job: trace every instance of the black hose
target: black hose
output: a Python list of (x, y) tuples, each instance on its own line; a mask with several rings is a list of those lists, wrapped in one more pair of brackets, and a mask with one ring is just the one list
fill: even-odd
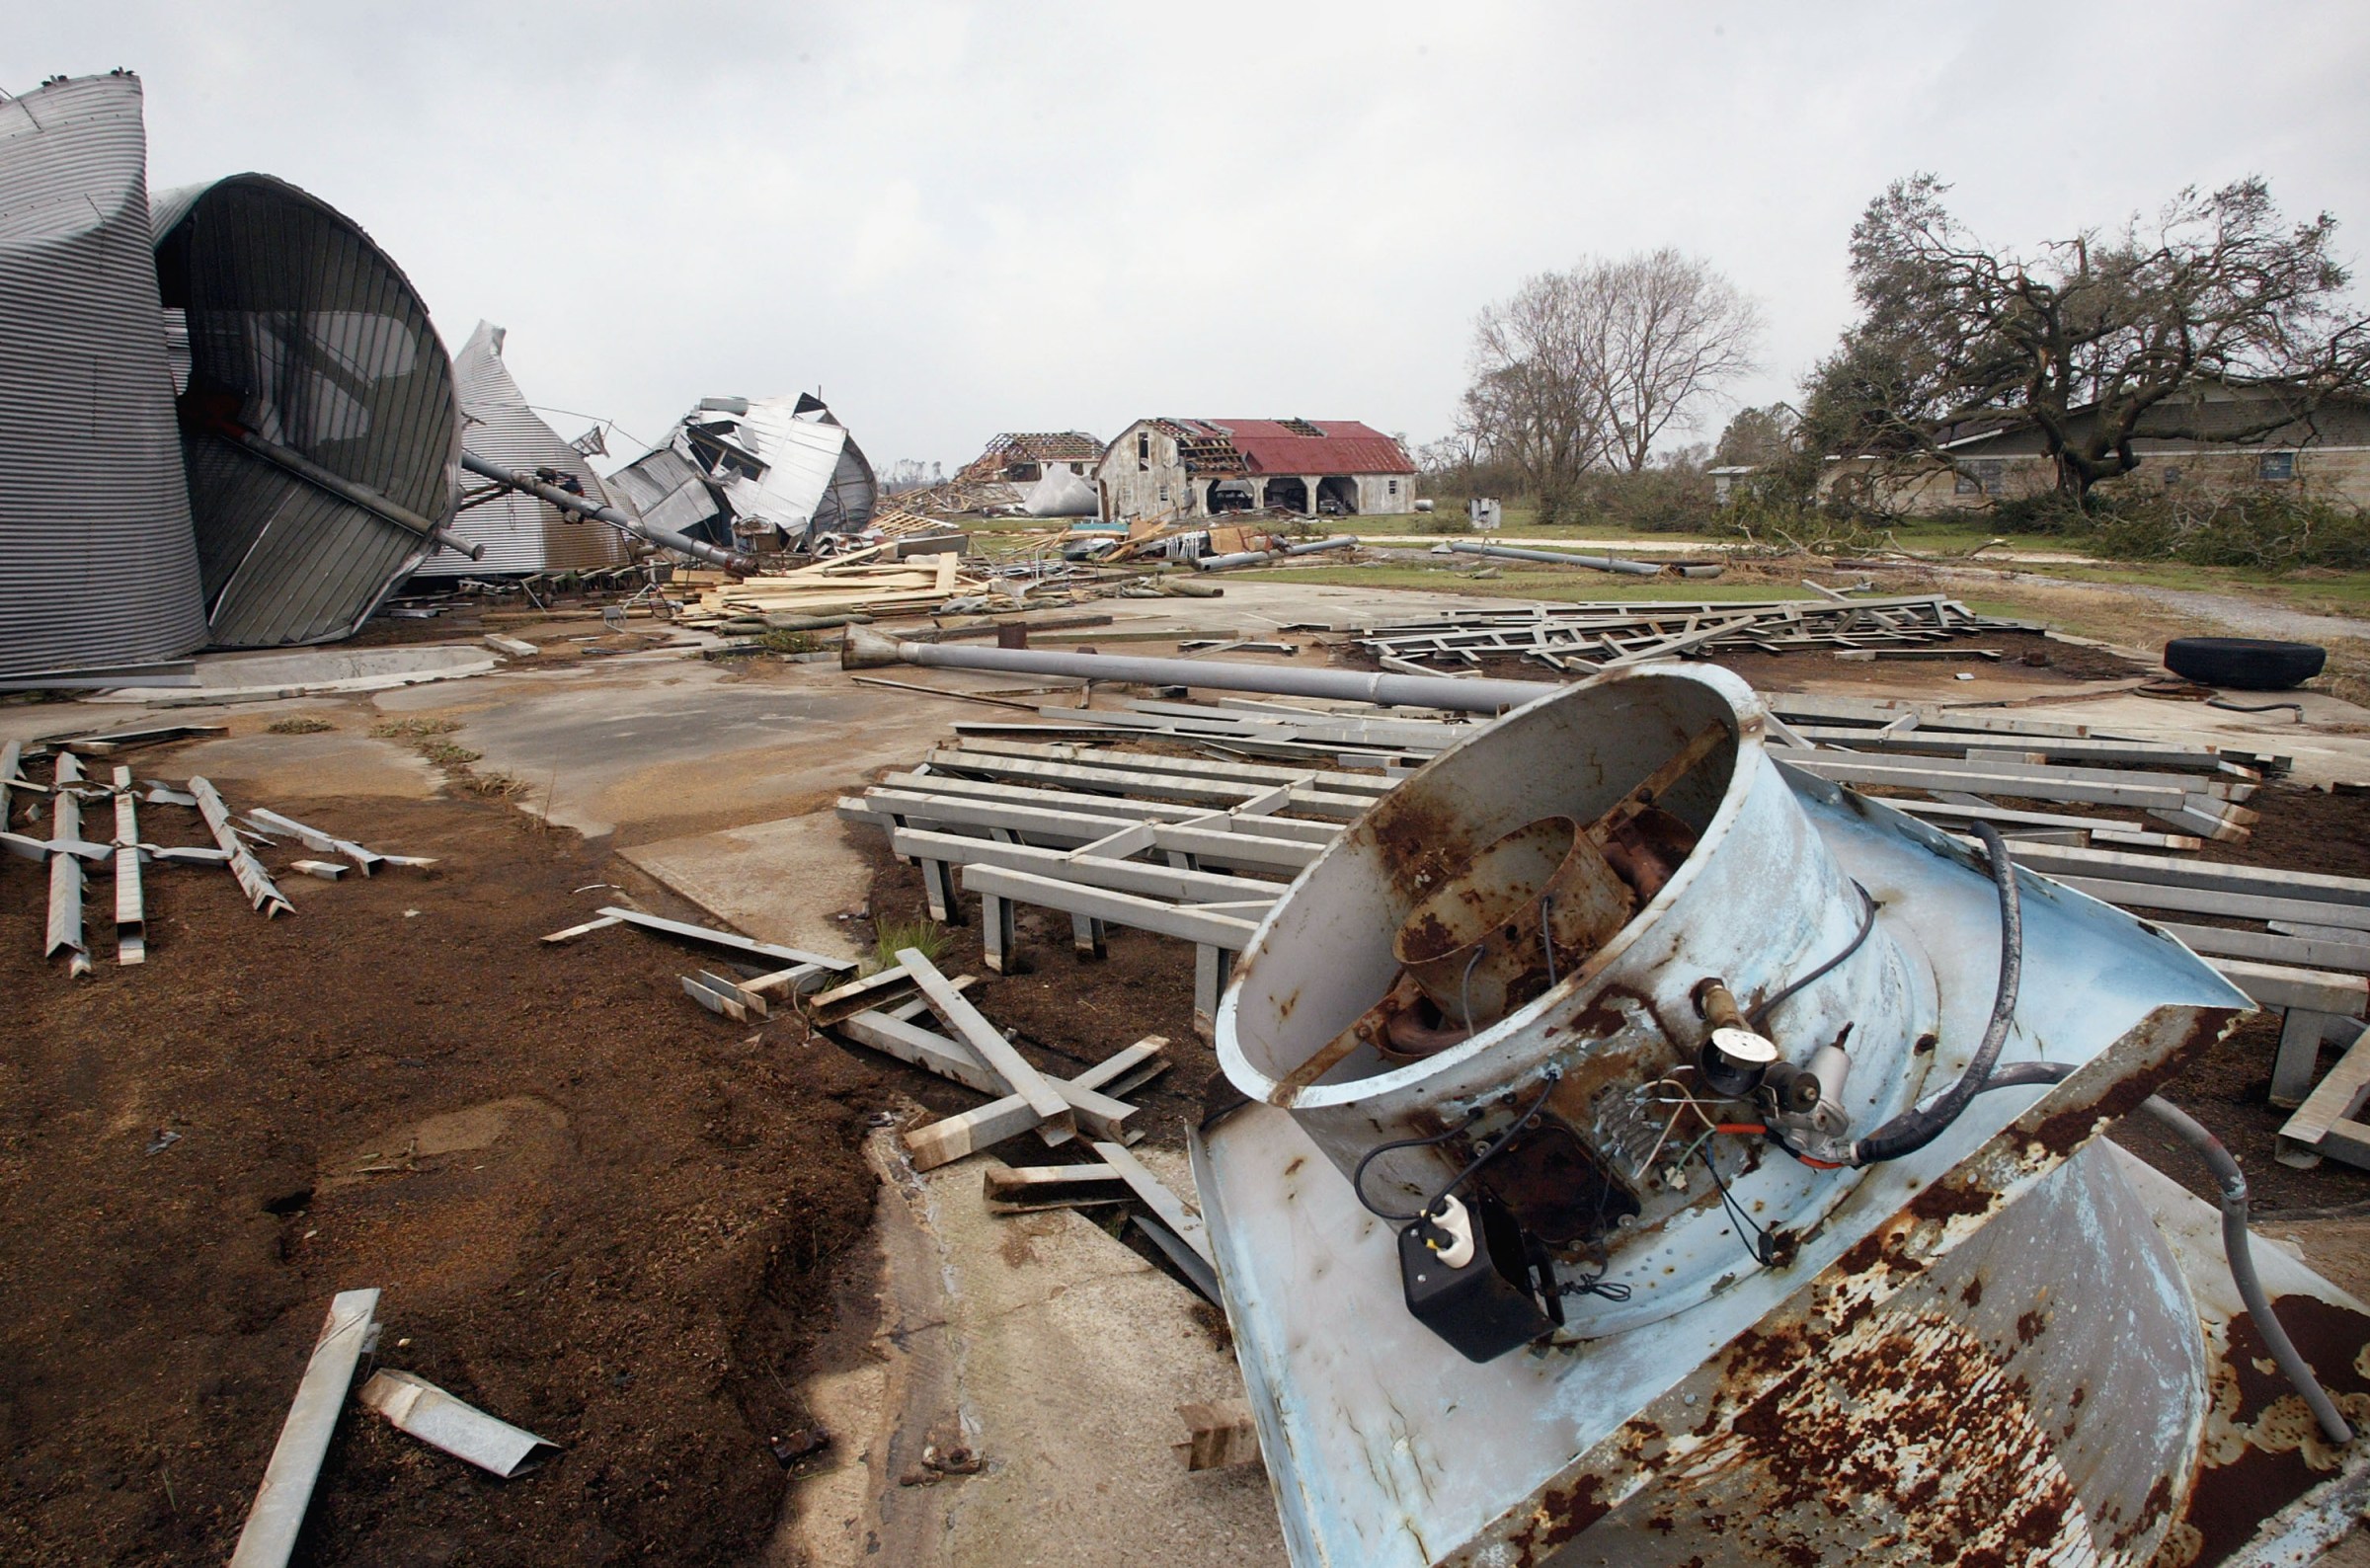
[(1865, 888), (1854, 881), (1854, 887), (1862, 900), (1861, 921), (1855, 935), (1843, 949), (1808, 973), (1797, 978), (1743, 1015), (1746, 1023), (1759, 1032), (1767, 1033), (1765, 1019), (1770, 1012), (1837, 968), (1860, 948), (1872, 930), (1877, 908), (1875, 902)]
[(1975, 1094), (1989, 1081), (2003, 1050), (2015, 1007), (2020, 977), (2022, 939), (2019, 902), (2014, 868), (2003, 838), (1991, 824), (1977, 821), (1972, 826), (1985, 845), (1999, 898), (2002, 930), (1999, 979), (1992, 1014), (1976, 1051), (1962, 1076), (1929, 1106), (1911, 1108), (1855, 1143), (1850, 1164), (1864, 1165), (1900, 1158), (1926, 1146), (1953, 1124)]
[[(2218, 1181), (2226, 1259), (2240, 1297), (2283, 1374), (2307, 1404), (2327, 1438), (2340, 1446), (2351, 1443), (2354, 1433), (2284, 1330), (2255, 1272), (2252, 1256), (2249, 1189), (2242, 1167), (2214, 1134), (2161, 1096), (2149, 1096), (2139, 1107), (2198, 1154)], [(1999, 1070), (1982, 1086), (1986, 1090), (2057, 1083), (2075, 1069), (2062, 1063), (2024, 1062)]]

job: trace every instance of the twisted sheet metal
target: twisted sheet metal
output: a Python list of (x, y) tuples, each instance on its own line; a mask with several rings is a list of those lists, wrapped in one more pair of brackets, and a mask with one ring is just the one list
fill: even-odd
[(852, 437), (817, 398), (801, 396), (753, 400), (736, 397), (705, 398), (671, 433), (668, 443), (610, 476), (612, 486), (646, 521), (726, 547), (735, 546), (735, 525), (779, 527), (794, 543), (818, 533), (858, 531), (870, 525), (878, 503), (875, 471)]
[[(474, 562), (447, 550), (430, 555), (413, 576), (431, 578), (604, 569), (625, 565), (631, 559), (624, 537), (613, 527), (591, 518), (568, 522), (552, 505), (514, 489), (456, 512), (450, 531), (485, 550), (482, 559)], [(452, 361), (467, 449), (506, 468), (529, 472), (546, 468), (576, 479), (591, 505), (606, 505), (609, 494), (583, 456), (529, 409), (503, 359), (504, 329), (482, 320)]]
[(433, 523), (452, 517), (460, 431), (451, 368), (422, 301), (393, 263), (351, 220), (306, 193), (269, 176), (246, 174), (158, 196), (152, 213), (162, 304), (186, 312), (191, 369), (183, 404), (184, 448), (207, 616), (214, 643), (242, 648), (317, 643), (352, 635), (393, 585), (425, 560), (431, 542), (395, 520), (317, 487), (238, 446), (232, 431), (249, 431)]
[(128, 73), (61, 81), (0, 105), (0, 678), (152, 663), (186, 656), (207, 640), (149, 234), (140, 83)]

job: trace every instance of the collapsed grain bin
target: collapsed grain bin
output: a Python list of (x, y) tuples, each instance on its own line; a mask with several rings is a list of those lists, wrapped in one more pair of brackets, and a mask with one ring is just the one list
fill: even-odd
[(0, 680), (40, 676), (85, 683), (103, 681), (108, 670), (180, 659), (207, 641), (149, 235), (141, 86), (129, 72), (52, 82), (0, 105)]
[(423, 302), (398, 268), (354, 222), (307, 192), (252, 172), (167, 193), (154, 199), (155, 272), (176, 360), (184, 452), (207, 623), (217, 646), (265, 647), (332, 641), (353, 634), (395, 584), (426, 560), (453, 510), (460, 439), (451, 366)]
[[(484, 549), (476, 562), (445, 550), (430, 555), (413, 575), (419, 579), (610, 569), (631, 560), (627, 539), (618, 528), (503, 485), (464, 494), (450, 525), (453, 534)], [(608, 492), (584, 456), (530, 409), (503, 359), (506, 330), (482, 320), (451, 361), (468, 451), (505, 469), (529, 473), (582, 497), (593, 508), (608, 504)]]
[(610, 476), (610, 485), (646, 522), (729, 550), (755, 540), (779, 549), (804, 549), (824, 534), (858, 532), (869, 525), (877, 506), (878, 488), (873, 469), (852, 437), (818, 398), (802, 394), (794, 398), (707, 397), (678, 423), (666, 443)]

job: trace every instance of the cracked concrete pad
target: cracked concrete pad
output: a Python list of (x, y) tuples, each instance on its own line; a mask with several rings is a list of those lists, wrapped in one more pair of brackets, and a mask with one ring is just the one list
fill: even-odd
[[(831, 1565), (884, 1562), (993, 1568), (1152, 1561), (1177, 1568), (1281, 1566), (1286, 1558), (1264, 1470), (1256, 1465), (1191, 1474), (1174, 1447), (1186, 1437), (1177, 1404), (1242, 1396), (1235, 1363), (1197, 1318), (1193, 1294), (1076, 1212), (1004, 1216), (989, 1215), (981, 1196), (981, 1161), (963, 1161), (917, 1177), (891, 1131), (872, 1145), (885, 1179), (879, 1232), (884, 1257), (879, 1306), (865, 1354), (826, 1370), (811, 1387), (835, 1441), (830, 1461), (796, 1484), (790, 1521), (770, 1560)], [(930, 1437), (970, 1445), (985, 1458), (982, 1473), (905, 1486)], [(1181, 1152), (1138, 1150), (1180, 1195), (1193, 1190)]]
[[(409, 747), (349, 731), (279, 736), (263, 732), (198, 743), (174, 755), (169, 771), (176, 777), (202, 775), (221, 785), (237, 782), (258, 798), (232, 802), (238, 809), (307, 798), (373, 796), (420, 799), (434, 795), (442, 783), (441, 775)], [(137, 754), (127, 758), (137, 775), (144, 776)]]
[(845, 837), (846, 829), (831, 810), (620, 849), (619, 856), (735, 928), (758, 939), (843, 959), (862, 956), (839, 914), (858, 914), (866, 905), (871, 878), (869, 866)]

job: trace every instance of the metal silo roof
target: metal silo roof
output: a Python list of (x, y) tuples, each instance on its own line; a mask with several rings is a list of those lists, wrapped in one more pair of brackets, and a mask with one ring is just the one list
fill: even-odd
[[(455, 535), (485, 548), (483, 558), (474, 562), (446, 550), (431, 555), (414, 575), (423, 578), (609, 568), (626, 564), (630, 558), (625, 538), (615, 527), (595, 520), (565, 521), (556, 508), (519, 491), (500, 491), (457, 511), (450, 525)], [(531, 473), (545, 469), (573, 478), (592, 505), (604, 504), (610, 498), (584, 457), (529, 409), (502, 357), (505, 330), (483, 321), (452, 359), (467, 450), (505, 467)]]
[(0, 105), (0, 678), (176, 660), (207, 641), (149, 233), (140, 84), (128, 73), (60, 81)]
[(192, 376), (183, 400), (184, 446), (207, 617), (215, 644), (254, 647), (322, 642), (352, 634), (395, 583), (419, 565), (431, 547), (420, 526), (451, 518), (460, 440), (451, 367), (423, 303), (393, 263), (350, 220), (309, 194), (265, 175), (246, 174), (158, 196), (154, 210), (156, 268), (164, 305), (186, 310)]

